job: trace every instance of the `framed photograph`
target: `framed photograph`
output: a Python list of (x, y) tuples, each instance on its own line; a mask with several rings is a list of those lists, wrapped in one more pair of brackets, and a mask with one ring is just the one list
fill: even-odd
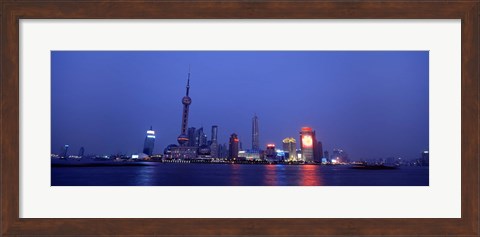
[(478, 1), (444, 2), (426, 1), (302, 2), (268, 1), (189, 2), (175, 1), (6, 1), (2, 3), (1, 118), (2, 235), (302, 235), (426, 235), (475, 236), (479, 234), (478, 201), (479, 27), (480, 5)]

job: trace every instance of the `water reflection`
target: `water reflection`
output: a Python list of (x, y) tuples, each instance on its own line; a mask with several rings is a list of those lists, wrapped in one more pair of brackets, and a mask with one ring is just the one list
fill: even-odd
[(232, 165), (227, 165), (231, 167), (231, 172), (232, 170), (230, 177), (232, 187), (233, 186), (238, 186), (242, 185), (241, 173), (242, 165), (238, 164), (230, 164)]
[(265, 169), (264, 180), (265, 185), (269, 186), (273, 186), (278, 185), (277, 174), (277, 165), (270, 164), (264, 166), (266, 170)]
[(299, 185), (306, 186), (320, 186), (323, 184), (321, 176), (318, 174), (321, 170), (320, 171), (320, 166), (316, 165), (300, 165), (300, 176), (300, 181)]

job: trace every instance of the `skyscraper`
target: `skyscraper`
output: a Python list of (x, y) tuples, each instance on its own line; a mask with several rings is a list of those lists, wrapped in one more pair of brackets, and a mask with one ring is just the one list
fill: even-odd
[(207, 135), (204, 133), (203, 128), (203, 126), (195, 131), (195, 146), (200, 147), (198, 146), (206, 145), (207, 143)]
[(214, 125), (212, 126), (211, 137), (211, 145), (210, 143), (211, 156), (214, 158), (218, 158), (218, 149), (219, 151), (217, 138), (218, 132), (218, 126)]
[(287, 151), (289, 155), (287, 159), (289, 161), (295, 161), (297, 160), (296, 145), (296, 141), (294, 138), (290, 138), (286, 137), (288, 138), (283, 139), (283, 149), (286, 153)]
[(145, 138), (144, 144), (143, 153), (149, 156), (151, 156), (153, 152), (155, 139), (155, 132), (151, 126), (149, 130), (148, 129), (147, 134)]
[(323, 145), (321, 141), (319, 141), (318, 140), (316, 148), (315, 146), (314, 149), (315, 147), (315, 152), (314, 156), (315, 156), (314, 158), (315, 162), (321, 163), (321, 162), (323, 155)]
[(186, 134), (186, 130), (188, 125), (188, 121), (189, 107), (192, 101), (190, 97), (189, 96), (189, 92), (190, 84), (189, 86), (190, 78), (190, 70), (189, 70), (186, 89), (186, 95), (182, 98), (183, 110), (182, 117), (181, 134), (178, 136), (177, 140), (180, 146), (184, 146), (188, 145), (188, 141), (189, 139), (187, 135)]
[(255, 115), (252, 119), (252, 150), (258, 150), (260, 149), (259, 142), (259, 133), (258, 122), (258, 118), (255, 113)]
[(307, 127), (302, 127), (300, 134), (301, 150), (302, 156), (302, 160), (308, 163), (311, 163), (315, 161), (315, 147), (318, 145), (316, 140), (315, 131), (311, 129), (313, 128)]
[(191, 147), (195, 146), (195, 135), (196, 129), (195, 127), (192, 127), (188, 128), (188, 137), (189, 141), (188, 142), (188, 146), (193, 146)]
[(231, 134), (229, 141), (229, 152), (228, 159), (232, 160), (238, 158), (239, 146), (239, 140), (237, 134), (233, 133), (234, 134)]

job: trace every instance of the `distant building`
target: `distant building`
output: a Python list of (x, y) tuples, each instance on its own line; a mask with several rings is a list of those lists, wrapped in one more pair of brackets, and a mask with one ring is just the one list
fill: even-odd
[(330, 161), (329, 153), (326, 149), (324, 152), (324, 156), (322, 156), (328, 160), (326, 161)]
[(254, 117), (252, 119), (252, 150), (258, 150), (260, 149), (259, 142), (259, 131), (258, 122), (258, 118), (255, 114)]
[(78, 157), (79, 156), (81, 159), (84, 155), (85, 151), (84, 147), (81, 147), (79, 151)]
[(203, 145), (207, 145), (207, 135), (204, 133), (203, 128), (204, 127), (202, 127), (197, 130), (196, 129), (195, 136), (195, 146), (199, 147)]
[(227, 158), (228, 156), (228, 149), (226, 144), (219, 144), (218, 154), (218, 158)]
[(211, 141), (210, 145), (211, 155), (213, 158), (219, 158), (219, 150), (217, 138), (218, 132), (218, 126), (214, 125), (213, 127), (212, 125), (211, 137)]
[(295, 139), (290, 137), (291, 138), (286, 137), (288, 138), (283, 139), (283, 150), (288, 153), (288, 159), (287, 157), (285, 158), (289, 161), (295, 161), (297, 160), (296, 145), (296, 141)]
[(429, 151), (424, 151), (422, 152), (421, 161), (421, 165), (424, 166), (429, 166)]
[(143, 153), (149, 156), (151, 156), (153, 152), (155, 139), (155, 132), (151, 126), (150, 128), (147, 132), (144, 143)]
[(172, 158), (171, 152), (172, 154), (172, 149), (176, 148), (179, 146), (175, 144), (171, 144), (167, 146), (164, 150), (164, 157), (167, 158)]
[(348, 155), (343, 149), (335, 148), (337, 149), (333, 149), (332, 154), (331, 161), (336, 160), (337, 163), (347, 163), (349, 162)]
[(62, 150), (60, 158), (64, 158), (62, 159), (68, 158), (68, 153), (69, 145), (67, 144), (66, 146), (65, 144)]
[(315, 154), (314, 158), (315, 162), (320, 163), (322, 162), (323, 154), (323, 145), (321, 141), (319, 141), (318, 140), (316, 148), (315, 146), (314, 149), (315, 147)]
[(191, 147), (195, 146), (195, 135), (196, 129), (195, 127), (192, 127), (188, 128), (188, 140), (189, 138), (188, 142), (188, 146), (193, 146)]
[(304, 161), (308, 163), (313, 163), (315, 160), (315, 148), (317, 145), (316, 137), (315, 135), (315, 131), (311, 129), (313, 128), (307, 127), (303, 127), (301, 130), (300, 134), (300, 138), (302, 154), (302, 161)]
[(255, 150), (251, 149), (249, 150), (240, 150), (238, 156), (240, 157), (238, 158), (243, 158), (244, 160), (255, 161), (260, 161), (261, 159), (261, 155), (259, 150)]
[(239, 146), (239, 140), (237, 134), (233, 133), (230, 137), (229, 142), (229, 153), (228, 158), (231, 160), (236, 159), (238, 158)]

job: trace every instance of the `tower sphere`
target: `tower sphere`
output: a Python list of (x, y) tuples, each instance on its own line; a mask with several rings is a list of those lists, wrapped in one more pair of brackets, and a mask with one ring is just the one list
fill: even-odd
[(191, 98), (188, 96), (184, 96), (182, 99), (182, 103), (185, 105), (190, 105), (191, 103)]

